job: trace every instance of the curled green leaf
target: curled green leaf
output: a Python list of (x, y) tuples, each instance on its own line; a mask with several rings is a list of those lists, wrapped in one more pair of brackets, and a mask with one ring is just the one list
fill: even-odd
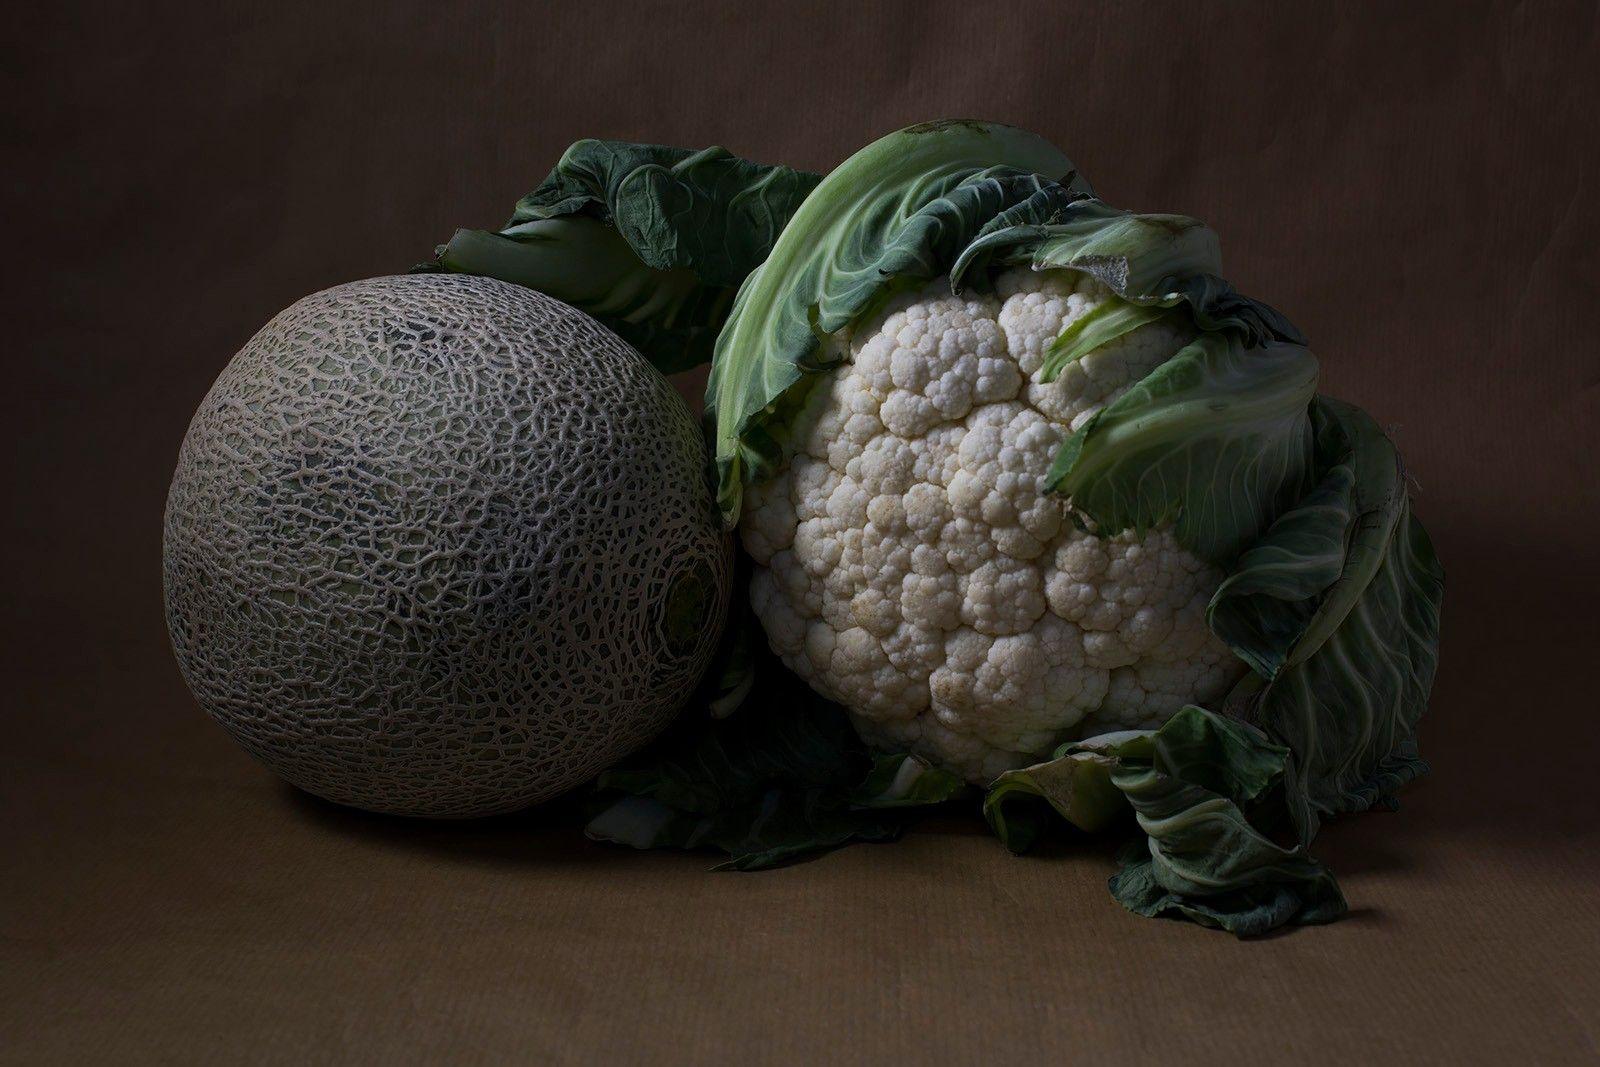
[(716, 146), (700, 150), (588, 139), (572, 144), (542, 185), (519, 201), (506, 230), (513, 233), (523, 224), (577, 215), (595, 217), (612, 225), (645, 265), (657, 271), (688, 270), (707, 286), (735, 287), (764, 260), (794, 213), (820, 181), (820, 176), (782, 166), (753, 163)]
[(1117, 759), (1115, 746), (1131, 737), (1130, 733), (1112, 733), (1062, 746), (1050, 760), (1002, 773), (988, 788), (982, 810), (992, 830), (1008, 849), (1019, 854), (1031, 848), (1044, 827), (1042, 803), (1061, 818), (1084, 832), (1093, 833), (1105, 830), (1126, 814), (1128, 806), (1110, 778)]
[(1313, 437), (1307, 407), (1316, 389), (1317, 362), (1306, 348), (1285, 343), (1252, 350), (1224, 333), (1205, 333), (1097, 414), (1063, 444), (1047, 477), (1047, 485), (1064, 495), (1102, 531), (1145, 530), (1174, 521), (1179, 540), (1202, 557), (1225, 566), (1304, 491), (1310, 468)]
[(510, 221), (499, 231), (460, 230), (417, 270), (441, 270), (493, 277), (539, 290), (588, 313), (616, 332), (666, 374), (708, 362), (741, 280), (764, 259), (791, 216), (820, 179), (816, 175), (741, 159), (718, 147), (696, 151), (652, 145), (586, 140), (573, 144), (542, 184), (519, 202)]
[(1109, 883), (1114, 896), (1131, 910), (1144, 915), (1174, 915), (1250, 937), (1284, 925), (1332, 921), (1347, 909), (1334, 879), (1305, 850), (1316, 824), (1299, 784), (1290, 750), (1248, 725), (1192, 705), (1182, 709), (1157, 730), (1122, 732), (1066, 744), (1053, 761), (1000, 776), (984, 806), (998, 834), (1013, 848), (1026, 847), (1035, 824), (1024, 821), (1020, 839), (1006, 817), (1020, 797), (1037, 796), (1081, 829), (1100, 830), (1131, 807), (1142, 836), (1121, 856), (1122, 867)]

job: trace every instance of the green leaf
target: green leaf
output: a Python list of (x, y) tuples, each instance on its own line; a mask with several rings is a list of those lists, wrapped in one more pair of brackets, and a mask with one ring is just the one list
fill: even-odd
[(1221, 276), (1220, 247), (1214, 232), (1195, 219), (1177, 215), (1129, 213), (1094, 199), (1080, 199), (1065, 205), (1041, 223), (993, 227), (966, 247), (952, 269), (952, 282), (958, 287), (1003, 267), (1025, 264), (1035, 270), (1073, 270), (1093, 277), (1124, 301), (1151, 309), (1184, 306), (1201, 331), (1229, 333), (1251, 349), (1277, 342), (1304, 345), (1306, 340), (1284, 316), (1263, 303), (1239, 295)]
[(969, 786), (960, 776), (941, 768), (934, 767), (919, 757), (909, 754), (879, 755), (874, 756), (873, 768), (859, 787), (851, 794), (852, 807), (871, 809), (917, 807), (939, 804), (956, 798), (968, 792)]
[(1131, 910), (1148, 916), (1173, 915), (1250, 937), (1284, 925), (1331, 921), (1346, 911), (1345, 902), (1330, 874), (1307, 855), (1306, 844), (1316, 828), (1288, 750), (1248, 725), (1192, 705), (1181, 710), (1157, 731), (1127, 731), (1067, 744), (1051, 762), (1001, 777), (984, 805), (1003, 840), (1008, 840), (1003, 812), (1014, 805), (1016, 795), (1038, 795), (1083, 829), (1100, 829), (1130, 805), (1144, 838), (1122, 853), (1122, 868), (1109, 884), (1114, 896)]
[(513, 234), (521, 224), (582, 213), (609, 221), (648, 267), (661, 271), (687, 269), (709, 286), (735, 287), (765, 259), (796, 210), (821, 180), (820, 176), (781, 166), (752, 163), (716, 146), (697, 151), (659, 146), (589, 139), (573, 143), (541, 186), (520, 201), (506, 229)]
[(1241, 937), (1258, 936), (1287, 925), (1312, 925), (1333, 922), (1348, 912), (1348, 906), (1335, 880), (1323, 867), (1304, 857), (1278, 862), (1270, 880), (1253, 881), (1230, 890), (1202, 896), (1181, 890), (1175, 891), (1163, 884), (1147, 842), (1135, 842), (1119, 858), (1123, 868), (1108, 881), (1113, 896), (1133, 913), (1148, 917), (1183, 918), (1204, 926), (1224, 929)]
[(1020, 854), (1032, 847), (1047, 821), (1039, 802), (1079, 829), (1091, 833), (1103, 831), (1127, 814), (1128, 806), (1110, 778), (1116, 762), (1116, 746), (1132, 736), (1127, 731), (1099, 736), (1062, 746), (1050, 760), (1003, 773), (989, 786), (982, 809), (991, 828), (1009, 850)]
[(1086, 271), (1126, 299), (1153, 299), (1164, 295), (1165, 281), (1179, 275), (1220, 273), (1220, 246), (1215, 233), (1199, 221), (1186, 216), (1130, 213), (1089, 197), (1066, 206), (1051, 218), (989, 229), (964, 249), (951, 270), (957, 284), (967, 284), (975, 272), (993, 273), (1003, 266), (1025, 264), (1035, 270), (1068, 269)]
[(1315, 615), (1323, 591), (1332, 586), (1343, 571), (1347, 535), (1354, 521), (1355, 474), (1343, 464), (1327, 472), (1315, 488), (1273, 523), (1263, 537), (1240, 557), (1233, 572), (1220, 584), (1207, 609), (1211, 629), (1262, 678), (1273, 679)]
[(743, 485), (766, 477), (783, 461), (785, 429), (804, 396), (804, 384), (835, 365), (842, 355), (823, 341), (873, 310), (897, 290), (946, 273), (964, 247), (988, 226), (1043, 221), (1089, 192), (1068, 159), (1044, 140), (1022, 130), (994, 124), (955, 122), (910, 127), (867, 146), (830, 173), (798, 210), (764, 262), (745, 282), (717, 344), (706, 405), (714, 422), (720, 505), (727, 523), (737, 522)]
[(1281, 517), (1217, 590), (1208, 612), (1212, 627), (1258, 673), (1237, 694), (1250, 720), (1293, 749), (1313, 805), (1324, 812), (1360, 811), (1389, 799), (1398, 787), (1428, 769), (1417, 753), (1415, 729), (1426, 705), (1437, 663), (1443, 571), (1422, 524), (1412, 515), (1397, 451), (1373, 420), (1354, 406), (1320, 397), (1313, 407), (1320, 481), (1295, 510)]
[(1154, 305), (1142, 305), (1115, 298), (1101, 304), (1072, 322), (1047, 350), (1037, 378), (1042, 382), (1054, 382), (1064, 368), (1094, 351), (1151, 322), (1176, 315), (1176, 309)]
[(1291, 752), (1248, 725), (1192, 705), (1181, 710), (1157, 731), (1128, 733), (1098, 747), (1116, 757), (1110, 779), (1133, 808), (1146, 840), (1123, 853), (1123, 869), (1110, 881), (1113, 894), (1131, 910), (1147, 915), (1169, 914), (1250, 936), (1288, 924), (1328, 922), (1345, 913), (1346, 904), (1334, 880), (1305, 850), (1316, 828)]
[(744, 804), (776, 786), (798, 790), (819, 789), (852, 790), (866, 779), (873, 762), (841, 708), (813, 696), (808, 689), (783, 685), (780, 666), (763, 655), (755, 687), (738, 714), (706, 725), (691, 719), (647, 754), (601, 774), (598, 786), (649, 797), (685, 811), (705, 814)]
[(820, 180), (817, 175), (744, 161), (719, 148), (691, 150), (585, 139), (572, 145), (540, 187), (519, 201), (511, 220), (498, 232), (459, 229), (433, 260), (414, 269), (479, 274), (536, 289), (593, 315), (668, 374), (707, 362), (741, 281), (766, 255), (793, 213)]
[(760, 655), (755, 668), (757, 681), (736, 716), (716, 721), (691, 714), (671, 734), (639, 756), (602, 774), (597, 783), (598, 809), (586, 829), (590, 837), (640, 848), (714, 848), (729, 855), (724, 867), (747, 870), (763, 868), (857, 840), (882, 841), (898, 836), (914, 809), (944, 802), (967, 792), (960, 778), (908, 755), (873, 755), (859, 738), (842, 709), (819, 698), (770, 655)]
[(585, 830), (589, 838), (636, 848), (710, 848), (726, 853), (729, 859), (713, 866), (713, 870), (761, 870), (855, 841), (879, 842), (895, 839), (903, 830), (904, 822), (889, 813), (862, 812), (838, 805), (833, 797), (818, 791), (773, 789), (753, 799), (746, 807), (703, 815), (683, 812), (646, 797), (623, 796), (592, 818)]
[(436, 261), (417, 268), (492, 277), (546, 293), (594, 317), (645, 356), (663, 373), (674, 373), (706, 362), (734, 297), (733, 289), (707, 287), (689, 270), (656, 271), (644, 265), (616, 231), (598, 220), (579, 217), (526, 224), (514, 235), (459, 229), (449, 243), (439, 249)]
[(1317, 362), (1306, 348), (1282, 342), (1251, 350), (1226, 333), (1205, 333), (1097, 414), (1063, 444), (1048, 475), (1046, 484), (1062, 493), (1106, 535), (1129, 529), (1143, 531), (1173, 521), (1180, 542), (1206, 559), (1226, 566), (1304, 491), (1311, 466), (1313, 436), (1307, 407), (1316, 389)]

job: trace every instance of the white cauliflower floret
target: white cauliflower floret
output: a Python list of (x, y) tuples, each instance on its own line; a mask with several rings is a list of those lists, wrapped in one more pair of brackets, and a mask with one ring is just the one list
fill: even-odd
[(749, 596), (776, 653), (823, 695), (846, 705), (864, 739), (889, 749), (910, 751), (980, 782), (1041, 757), (1072, 736), (1158, 724), (1185, 703), (1215, 701), (1245, 668), (1207, 628), (1203, 609), (1222, 576), (1179, 545), (1169, 529), (1099, 538), (1073, 524), (1067, 502), (1042, 490), (1042, 480), (1064, 438), (1186, 344), (1190, 336), (1158, 319), (1069, 365), (1049, 384), (1038, 380), (1049, 346), (1069, 324), (1112, 298), (1107, 290), (1080, 274), (1017, 269), (999, 275), (995, 298), (951, 296), (944, 278), (898, 297), (848, 338), (848, 358), (813, 396), (787, 468), (747, 496), (740, 534), (755, 564)]
[(773, 571), (757, 567), (750, 578), (750, 596), (753, 608), (762, 622), (772, 649), (781, 657), (791, 657), (798, 654), (804, 646), (809, 620), (794, 600), (784, 594), (779, 588)]
[(994, 301), (950, 296), (947, 289), (942, 297), (920, 300), (888, 315), (854, 355), (857, 386), (882, 404), (878, 411), (884, 426), (901, 439), (916, 439), (938, 424), (963, 417), (976, 405), (1014, 397), (1023, 381), (1015, 362), (1005, 356), (1005, 341), (997, 325)]
[(747, 496), (748, 512), (752, 521), (745, 523), (741, 530), (742, 543), (753, 560), (763, 566), (768, 565), (775, 553), (792, 545), (799, 519), (792, 502), (792, 469), (786, 469), (782, 474), (768, 482), (752, 488)]
[(1030, 629), (1045, 611), (1047, 605), (1043, 587), (1043, 576), (1036, 564), (999, 554), (960, 579), (961, 598), (960, 615), (962, 622), (983, 634), (996, 635), (1020, 633)]

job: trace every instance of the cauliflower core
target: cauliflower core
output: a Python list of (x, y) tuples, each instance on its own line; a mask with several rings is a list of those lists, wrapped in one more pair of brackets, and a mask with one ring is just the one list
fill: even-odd
[(1083, 274), (1016, 269), (1000, 275), (994, 296), (951, 296), (946, 278), (901, 297), (839, 342), (849, 357), (817, 391), (795, 433), (790, 464), (747, 495), (740, 536), (754, 562), (750, 597), (775, 652), (817, 691), (847, 707), (866, 741), (892, 750), (910, 751), (980, 783), (1046, 755), (1064, 739), (1157, 724), (1186, 703), (1213, 701), (1244, 673), (1244, 667), (1207, 628), (1203, 611), (1222, 574), (1179, 546), (1169, 529), (1100, 538), (1076, 525), (1068, 502), (1040, 487), (1064, 438), (1186, 344), (1191, 336), (1161, 320), (1147, 325), (1071, 364), (1050, 384), (1035, 380), (1047, 349), (1069, 324), (1113, 296)]

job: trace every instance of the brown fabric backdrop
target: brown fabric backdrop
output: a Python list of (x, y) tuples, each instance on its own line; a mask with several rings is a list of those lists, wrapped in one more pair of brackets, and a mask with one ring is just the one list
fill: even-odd
[[(1106, 1058), (1588, 1060), (1600, 1038), (1594, 614), (1600, 589), (1596, 280), (1600, 10), (1589, 4), (1152, 5), (806, 4), (772, 18), (744, 5), (402, 4), (28, 5), (11, 15), (1, 72), (10, 261), (1, 295), (9, 345), (4, 730), (0, 737), (0, 1059), (18, 1063), (149, 1060), (502, 1060), (510, 1056), (675, 1061), (708, 1057), (973, 1060), (1028, 1053)], [(1233, 280), (1283, 309), (1314, 339), (1327, 391), (1362, 403), (1395, 433), (1417, 481), (1417, 502), (1449, 570), (1444, 659), (1423, 741), (1436, 773), (1406, 793), (1403, 812), (1337, 822), (1319, 843), (1356, 909), (1348, 922), (1256, 943), (1125, 915), (1104, 891), (1111, 859), (1101, 846), (1017, 860), (964, 820), (765, 875), (709, 875), (702, 856), (638, 855), (587, 844), (532, 817), (442, 827), (369, 818), (298, 797), (248, 761), (193, 705), (173, 668), (160, 609), (158, 562), (162, 498), (187, 418), (224, 362), (269, 316), (302, 294), (347, 279), (402, 270), (460, 224), (496, 224), (575, 137), (725, 145), (753, 158), (825, 169), (874, 136), (914, 121), (955, 115), (1011, 121), (1056, 139), (1114, 204), (1198, 215), (1222, 234)]]

